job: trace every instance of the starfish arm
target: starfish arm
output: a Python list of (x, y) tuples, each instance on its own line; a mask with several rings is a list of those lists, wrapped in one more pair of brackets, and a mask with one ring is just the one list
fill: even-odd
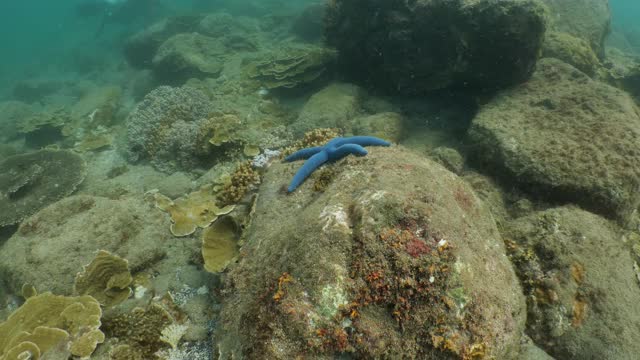
[(350, 154), (354, 154), (359, 156), (363, 156), (367, 154), (367, 150), (363, 147), (357, 144), (345, 144), (336, 148), (332, 151), (328, 153), (329, 161), (335, 161), (340, 159)]
[(323, 148), (324, 147), (310, 147), (312, 148), (308, 148), (302, 149), (286, 157), (285, 157), (284, 161), (286, 162), (290, 162), (303, 159), (307, 159), (316, 154), (320, 152)]
[(391, 143), (379, 138), (371, 136), (354, 136), (343, 139), (348, 143), (356, 144), (362, 146), (390, 146)]
[(326, 151), (321, 151), (310, 157), (302, 166), (297, 172), (294, 176), (287, 189), (288, 192), (293, 192), (312, 172), (323, 164), (328, 161), (329, 157)]

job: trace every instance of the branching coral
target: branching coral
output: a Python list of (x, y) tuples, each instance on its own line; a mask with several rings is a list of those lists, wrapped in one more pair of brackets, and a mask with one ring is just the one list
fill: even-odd
[(252, 190), (257, 185), (260, 183), (260, 175), (252, 166), (250, 160), (239, 165), (223, 187), (222, 191), (219, 193), (217, 198), (220, 203), (224, 205), (234, 204), (240, 201), (248, 191)]

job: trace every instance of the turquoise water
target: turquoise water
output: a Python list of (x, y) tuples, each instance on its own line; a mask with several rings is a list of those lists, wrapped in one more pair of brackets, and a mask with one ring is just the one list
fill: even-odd
[(0, 360), (40, 358), (49, 360), (376, 359), (634, 360), (640, 352), (640, 6), (639, 0), (4, 0), (0, 2)]

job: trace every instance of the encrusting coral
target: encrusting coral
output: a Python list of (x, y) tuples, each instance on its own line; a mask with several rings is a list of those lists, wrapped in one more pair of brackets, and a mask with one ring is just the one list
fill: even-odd
[(228, 205), (221, 208), (216, 205), (216, 195), (213, 191), (211, 185), (205, 185), (198, 190), (175, 200), (172, 200), (161, 194), (157, 193), (154, 195), (156, 207), (169, 213), (172, 220), (171, 231), (174, 236), (186, 236), (194, 233), (198, 227), (205, 228), (212, 224), (220, 215), (225, 215), (232, 211), (236, 207), (233, 205)]
[(87, 357), (91, 355), (98, 343), (104, 342), (104, 334), (99, 330), (102, 312), (99, 303), (91, 296), (70, 297), (58, 296), (48, 293), (32, 296), (4, 322), (0, 324), (0, 360), (37, 359), (44, 356), (50, 351), (59, 351), (59, 347), (68, 345), (71, 354), (80, 357)]
[(77, 273), (74, 286), (74, 293), (81, 295), (91, 295), (103, 305), (109, 307), (122, 302), (130, 296), (132, 291), (129, 286), (132, 282), (132, 277), (129, 268), (127, 260), (101, 249), (91, 263), (85, 266), (82, 272)]
[(78, 155), (69, 151), (41, 150), (35, 152), (12, 156), (0, 163), (0, 227), (17, 223), (36, 212), (40, 209), (72, 193), (84, 179), (86, 174), (86, 168), (84, 160)]

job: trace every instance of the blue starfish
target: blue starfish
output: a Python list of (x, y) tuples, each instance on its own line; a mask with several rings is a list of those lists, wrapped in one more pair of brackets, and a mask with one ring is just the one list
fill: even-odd
[(284, 161), (289, 162), (304, 159), (308, 159), (294, 176), (287, 189), (291, 193), (316, 169), (325, 163), (336, 161), (350, 154), (354, 154), (360, 156), (364, 156), (368, 153), (364, 146), (390, 146), (390, 142), (371, 136), (355, 136), (343, 138), (338, 137), (331, 140), (323, 146), (307, 148), (298, 151), (286, 157)]

